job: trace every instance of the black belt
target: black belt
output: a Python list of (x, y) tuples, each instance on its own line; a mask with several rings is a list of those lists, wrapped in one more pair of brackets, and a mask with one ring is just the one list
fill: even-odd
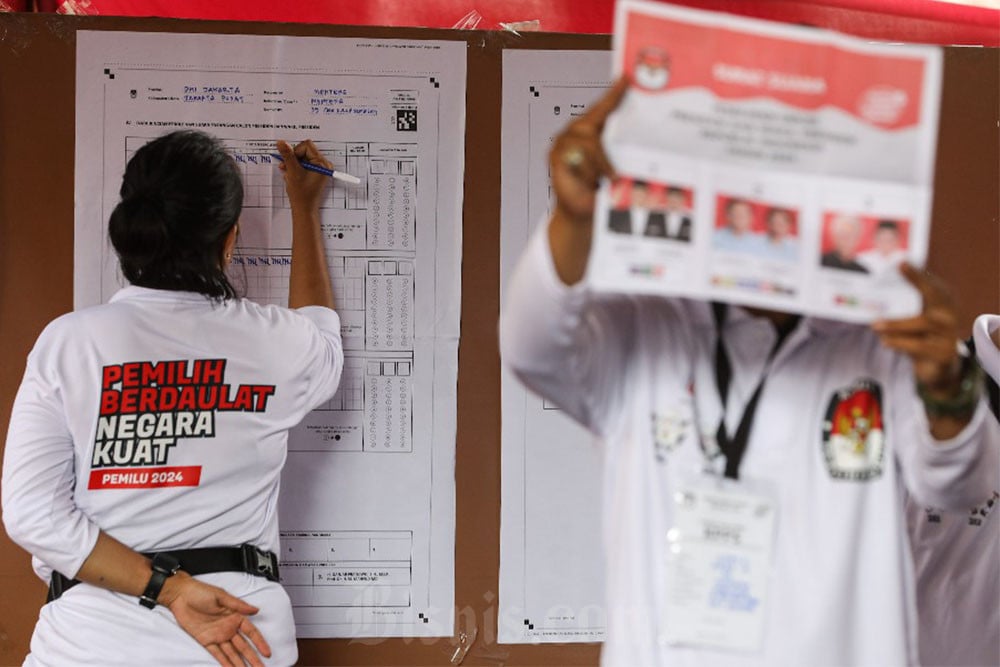
[[(244, 544), (238, 547), (217, 547), (176, 550), (167, 552), (177, 558), (183, 571), (191, 575), (199, 575), (220, 572), (243, 572), (263, 577), (270, 581), (277, 582), (279, 578), (278, 557), (272, 552), (264, 551), (250, 544)], [(76, 579), (71, 579), (53, 570), (50, 582), (47, 602), (57, 600), (63, 593), (81, 582)], [(143, 553), (147, 557), (152, 558), (156, 553)]]

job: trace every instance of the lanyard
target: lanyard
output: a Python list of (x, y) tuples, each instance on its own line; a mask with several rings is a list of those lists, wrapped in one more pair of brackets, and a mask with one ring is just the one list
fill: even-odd
[(714, 361), (716, 385), (719, 393), (723, 409), (716, 435), (718, 444), (726, 459), (725, 476), (734, 479), (739, 478), (739, 467), (747, 446), (759, 398), (769, 374), (772, 361), (783, 343), (798, 324), (801, 318), (796, 316), (785, 326), (777, 328), (777, 338), (767, 358), (761, 378), (746, 406), (734, 435), (730, 438), (725, 425), (727, 401), (732, 375), (732, 367), (730, 358), (724, 346), (722, 333), (728, 312), (726, 304), (712, 302), (712, 309), (716, 327), (717, 338)]

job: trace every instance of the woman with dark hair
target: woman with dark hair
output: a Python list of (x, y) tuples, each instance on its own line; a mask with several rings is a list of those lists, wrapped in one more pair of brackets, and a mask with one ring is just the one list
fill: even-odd
[(128, 163), (120, 192), (121, 200), (112, 213), (109, 222), (109, 237), (118, 254), (123, 275), (133, 285), (152, 288), (198, 292), (215, 299), (231, 299), (237, 296), (224, 273), (230, 255), (219, 256), (220, 244), (226, 244), (228, 233), (235, 236), (243, 199), (242, 179), (235, 161), (216, 140), (200, 132), (181, 130), (144, 145)]
[(290, 601), (278, 581), (277, 494), (289, 429), (336, 391), (344, 358), (319, 224), (319, 207), (328, 178), (302, 168), (299, 159), (331, 167), (312, 143), (278, 144), (292, 216), (293, 242), (288, 309), (238, 299), (225, 273), (235, 246), (243, 195), (239, 169), (217, 140), (200, 132), (174, 132), (147, 143), (129, 160), (108, 232), (129, 283), (106, 304), (62, 316), (45, 328), (31, 353), (10, 420), (2, 482), (3, 519), (10, 537), (33, 554), (34, 570), (50, 583), (50, 602), (41, 609), (25, 665), (177, 664), (290, 665), (298, 658)]

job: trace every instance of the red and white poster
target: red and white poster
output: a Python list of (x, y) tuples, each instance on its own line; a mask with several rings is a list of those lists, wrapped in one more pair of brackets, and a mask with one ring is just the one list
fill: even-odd
[(941, 53), (937, 47), (873, 43), (832, 32), (634, 0), (625, 0), (617, 5), (614, 53), (616, 75), (628, 77), (632, 86), (605, 128), (604, 143), (620, 177), (600, 190), (589, 281), (598, 290), (682, 295), (801, 312), (856, 322), (914, 314), (919, 308), (919, 297), (897, 271), (902, 260), (922, 266), (927, 254), (941, 78)]

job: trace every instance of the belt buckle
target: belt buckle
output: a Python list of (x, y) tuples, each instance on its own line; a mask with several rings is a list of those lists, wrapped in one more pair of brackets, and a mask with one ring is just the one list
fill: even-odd
[(277, 558), (272, 552), (264, 551), (253, 545), (249, 544), (245, 544), (241, 546), (245, 570), (249, 573), (258, 575), (264, 577), (270, 581), (278, 582), (279, 576)]

